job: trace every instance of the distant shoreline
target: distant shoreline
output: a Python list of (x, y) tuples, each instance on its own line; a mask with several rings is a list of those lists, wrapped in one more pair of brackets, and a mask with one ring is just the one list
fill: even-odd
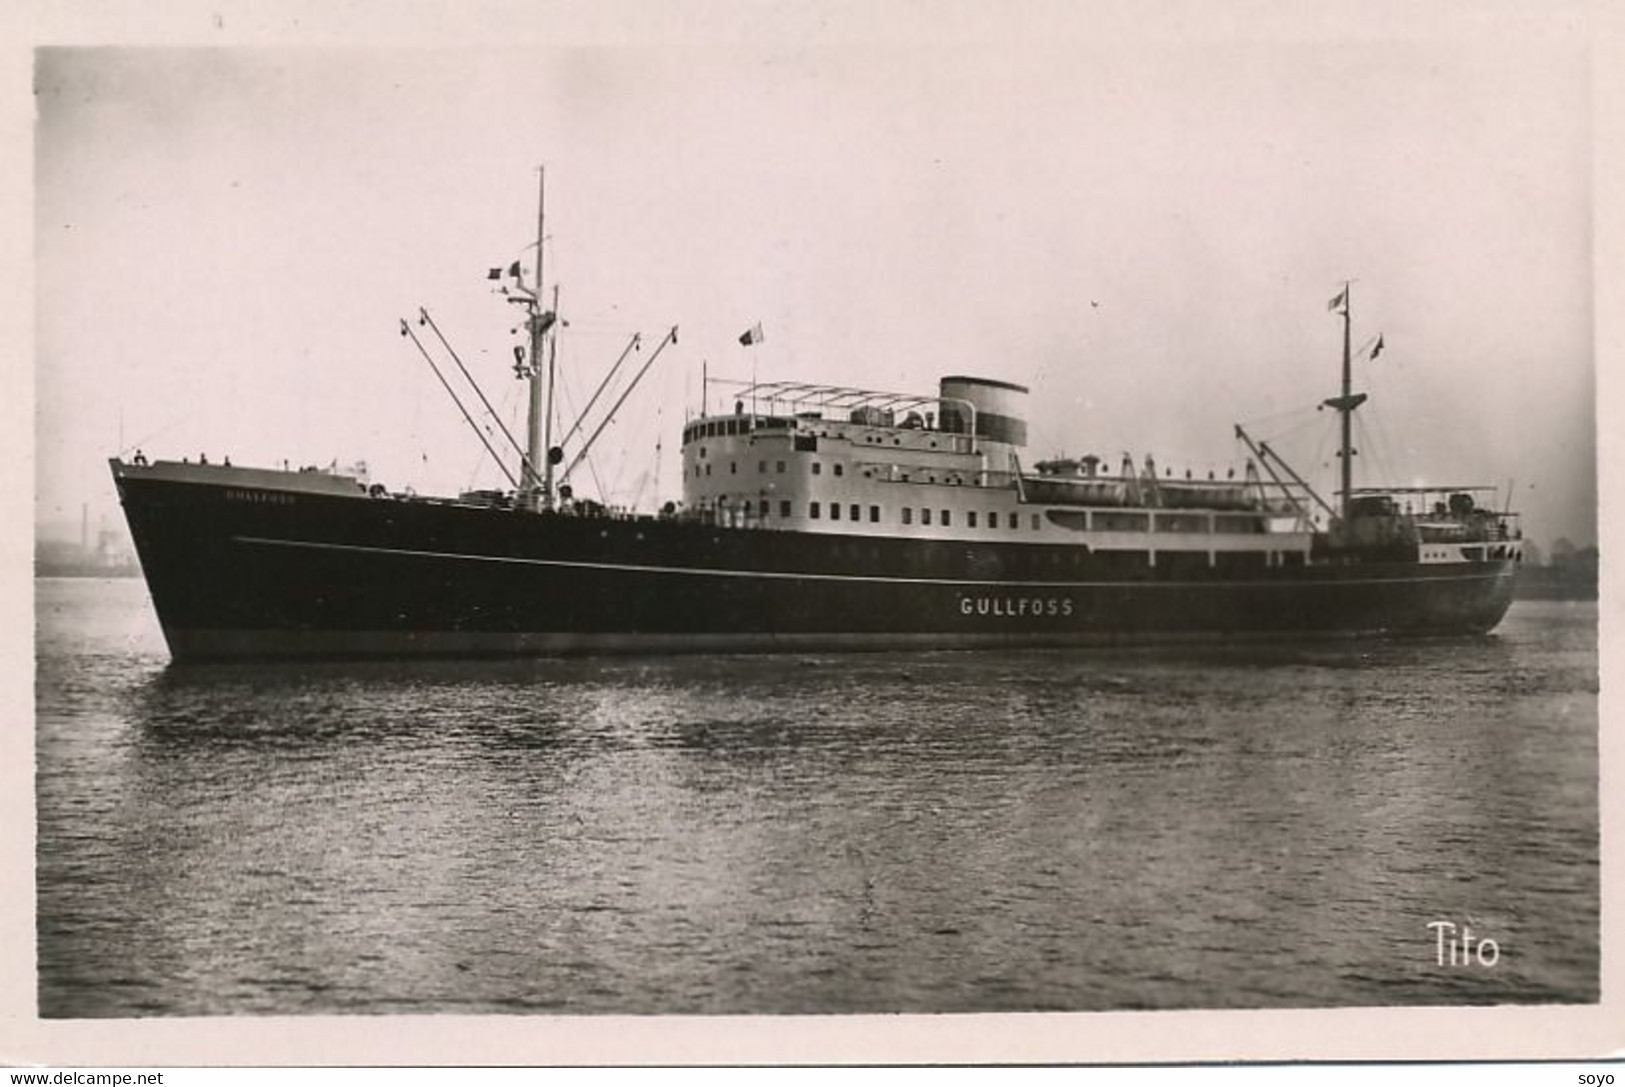
[(63, 566), (47, 567), (37, 566), (34, 575), (35, 580), (72, 578), (83, 579), (139, 579), (141, 575), (140, 567), (99, 567)]
[(1560, 600), (1585, 600), (1596, 601), (1599, 597), (1596, 567), (1594, 563), (1587, 566), (1564, 567), (1542, 566), (1526, 566), (1519, 572), (1515, 590), (1515, 599)]

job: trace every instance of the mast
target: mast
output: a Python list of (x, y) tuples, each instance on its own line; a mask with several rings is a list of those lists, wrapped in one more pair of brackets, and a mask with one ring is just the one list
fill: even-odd
[[(549, 338), (547, 376), (545, 401), (546, 408), (543, 426), (543, 447), (546, 451), (544, 463), (544, 479), (542, 489), (542, 504), (544, 509), (551, 509), (553, 504), (555, 459), (552, 446), (553, 405), (557, 335)], [(558, 312), (559, 286), (556, 282), (553, 287), (553, 314)]]
[(1352, 475), (1352, 458), (1351, 435), (1352, 413), (1356, 405), (1352, 398), (1351, 331), (1351, 284), (1346, 280), (1343, 295), (1343, 342), (1341, 402), (1339, 409), (1341, 416), (1341, 494), (1340, 509), (1341, 522), (1347, 532), (1351, 503)]
[[(528, 509), (550, 509), (552, 504), (552, 460), (548, 455), (551, 386), (550, 374), (544, 378), (541, 364), (548, 331), (554, 320), (554, 313), (542, 311), (544, 258), (545, 193), (545, 166), (539, 169), (536, 277), (534, 290), (526, 293), (524, 299), (529, 310), (528, 329), (530, 335), (529, 398), (527, 436), (527, 454), (523, 468), (523, 483), (520, 496), (522, 507)], [(544, 475), (538, 479), (537, 466), (545, 464)]]
[(1352, 500), (1352, 457), (1355, 452), (1352, 446), (1352, 414), (1367, 398), (1366, 394), (1352, 392), (1351, 315), (1350, 303), (1351, 281), (1346, 281), (1342, 291), (1334, 298), (1329, 307), (1335, 309), (1340, 305), (1344, 324), (1343, 334), (1342, 379), (1341, 396), (1324, 400), (1323, 404), (1338, 411), (1341, 417), (1340, 459), (1341, 493), (1338, 515), (1342, 526), (1348, 526)]

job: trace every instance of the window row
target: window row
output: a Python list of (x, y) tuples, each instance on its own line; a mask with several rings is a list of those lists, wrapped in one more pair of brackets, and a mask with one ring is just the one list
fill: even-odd
[[(904, 525), (914, 525), (952, 527), (954, 523), (954, 511), (947, 509), (902, 507), (899, 511), (900, 523)], [(806, 516), (810, 519), (828, 519), (836, 522), (843, 519), (842, 503), (813, 501), (808, 503)], [(1020, 513), (1012, 511), (1001, 516), (1000, 511), (987, 511), (985, 524), (987, 529), (1020, 530)], [(863, 507), (856, 502), (845, 506), (845, 519), (852, 521), (863, 521)], [(867, 520), (871, 523), (880, 523), (882, 518), (881, 506), (871, 504), (867, 509)], [(793, 505), (788, 499), (778, 502), (779, 516), (787, 518), (793, 516)], [(979, 527), (979, 511), (965, 511), (965, 525), (970, 528)], [(1030, 530), (1039, 531), (1042, 523), (1040, 515), (1034, 512), (1030, 517)], [(761, 500), (759, 510), (760, 516), (767, 517), (772, 505), (766, 500)]]
[[(848, 520), (856, 522), (862, 520), (863, 507), (855, 502), (846, 507)], [(808, 504), (808, 518), (820, 520), (825, 504), (815, 501)], [(827, 505), (829, 519), (835, 521), (841, 520), (843, 506), (839, 503), (832, 502)], [(881, 507), (871, 504), (867, 509), (869, 523), (881, 523)], [(787, 501), (780, 501), (780, 516), (791, 517), (791, 503)], [(767, 503), (762, 502), (763, 510), (765, 515)]]
[[(827, 509), (829, 520), (842, 520), (842, 506), (838, 503), (829, 503), (827, 507), (821, 502), (810, 502), (808, 508), (807, 517), (814, 519), (821, 519)], [(846, 506), (846, 519), (856, 522), (863, 520), (863, 507), (857, 503), (852, 503)], [(791, 518), (794, 514), (793, 503), (789, 500), (779, 500), (777, 504), (778, 517)], [(773, 508), (773, 503), (766, 499), (760, 499), (757, 508), (757, 515), (763, 519), (768, 518)], [(869, 523), (881, 523), (881, 507), (876, 504), (867, 507)], [(750, 509), (747, 502), (744, 508)]]
[[(1005, 513), (1001, 522), (1000, 511), (987, 511), (985, 527), (990, 530), (1004, 529), (1015, 530), (1020, 529), (1020, 513), (1013, 511)], [(933, 513), (936, 513), (936, 523), (947, 528), (953, 525), (953, 511), (949, 509), (934, 510), (922, 506), (918, 511), (918, 524), (929, 526), (933, 524)], [(914, 525), (916, 510), (905, 506), (901, 511), (901, 524)], [(979, 511), (965, 511), (966, 527), (979, 528)], [(1034, 512), (1030, 517), (1030, 527), (1034, 532), (1041, 529), (1041, 516)]]
[(785, 418), (767, 417), (753, 417), (740, 415), (735, 418), (692, 424), (684, 429), (683, 438), (685, 444), (699, 439), (747, 434), (753, 431), (791, 428), (791, 420)]
[[(694, 468), (694, 478), (711, 475), (711, 465), (708, 463), (703, 466), (697, 464)], [(785, 474), (787, 467), (785, 460), (774, 461), (773, 474)], [(811, 475), (822, 475), (823, 463), (814, 461), (811, 465)], [(844, 465), (836, 462), (832, 467), (832, 474), (837, 477), (844, 476)], [(769, 474), (768, 461), (763, 460), (758, 462), (758, 474)], [(729, 461), (729, 474), (738, 474), (738, 462)], [(705, 450), (701, 449), (701, 458), (705, 456)]]

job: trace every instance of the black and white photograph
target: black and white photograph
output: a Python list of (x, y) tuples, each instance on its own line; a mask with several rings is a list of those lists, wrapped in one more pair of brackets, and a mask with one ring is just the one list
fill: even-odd
[[(401, 1055), (457, 1017), (574, 1039), (569, 1059), (619, 1063), (644, 1031), (720, 1016), (669, 1060), (1154, 1060), (1426, 1055), (1431, 1031), (1455, 1059), (1604, 1052), (1604, 908), (1599, 479), (1598, 30), (1592, 5), (1444, 4), (1425, 19), (1398, 6), (1080, 4), (420, 6), (409, 31), (381, 4), (298, 19), (273, 4), (184, 7), (147, 28), (40, 36), (28, 46), (32, 347), (13, 378), (33, 390), (14, 508), (32, 509), (18, 643), (34, 726), (9, 739), (27, 855), (8, 870), (31, 959), (8, 977), (43, 1029), (349, 1021), (372, 1033), (405, 1016)], [(843, 1051), (773, 1041), (808, 1020), (827, 1033), (868, 1024), (882, 1037)], [(1516, 1017), (1487, 1032), (1453, 1016), (1556, 1015), (1550, 1038)], [(1250, 1012), (1324, 1015), (1282, 1036)]]

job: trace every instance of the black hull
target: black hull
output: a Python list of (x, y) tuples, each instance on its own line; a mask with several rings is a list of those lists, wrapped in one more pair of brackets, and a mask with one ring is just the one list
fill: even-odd
[(725, 528), (654, 519), (628, 520), (525, 513), (435, 502), (320, 494), (266, 494), (229, 486), (117, 473), (121, 497), (161, 625), (174, 659), (438, 655), (494, 656), (627, 651), (690, 651), (1121, 644), (1282, 637), (1483, 633), (1497, 625), (1513, 598), (1512, 561), (1424, 565), (1409, 561), (1221, 569), (1175, 565), (1125, 572), (1075, 546), (914, 540)]

